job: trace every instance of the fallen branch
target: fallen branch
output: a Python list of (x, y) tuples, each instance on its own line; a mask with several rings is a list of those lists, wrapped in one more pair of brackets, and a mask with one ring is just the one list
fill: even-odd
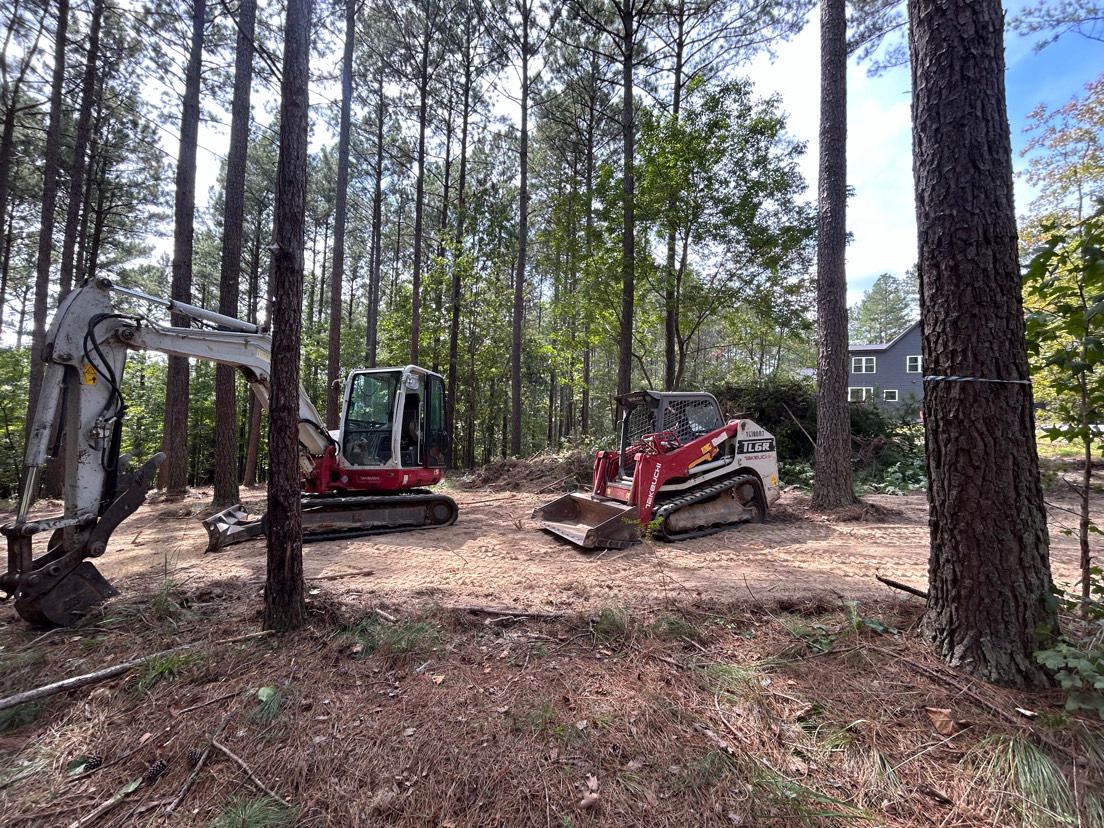
[(253, 771), (247, 763), (215, 739), (213, 738), (211, 743), (213, 747), (221, 751), (229, 758), (241, 767), (253, 783), (265, 793), (282, 804), (286, 807), (291, 807), (290, 803), (283, 799), (265, 784)]
[(214, 698), (203, 702), (192, 705), (181, 710), (174, 710), (170, 707), (170, 715), (176, 718), (184, 714), (239, 695), (242, 691), (238, 690)]
[(334, 580), (348, 577), (363, 576), (370, 576), (375, 574), (374, 570), (362, 570), (355, 571), (316, 576), (309, 576), (304, 579), (308, 581), (323, 581)]
[(164, 650), (90, 673), (62, 680), (0, 699), (0, 711), (74, 689), (107, 680), (126, 673), (153, 660), (175, 653), (209, 643), (217, 645), (239, 642), (268, 635), (271, 631), (263, 631), (213, 642), (197, 641)]
[(568, 480), (572, 475), (565, 475), (565, 476), (537, 490), (537, 494), (543, 493), (556, 486)]
[(393, 624), (397, 622), (397, 618), (389, 613), (380, 608), (376, 607), (372, 611), (386, 622)]
[(555, 613), (548, 613), (536, 611), (528, 611), (520, 609), (490, 607), (473, 605), (452, 605), (444, 608), (454, 611), (460, 612), (518, 618), (530, 618), (546, 620), (559, 620), (563, 618), (563, 614)]
[(902, 591), (925, 600), (929, 599), (928, 592), (897, 581), (892, 579), (886, 578), (876, 573), (875, 576), (876, 580), (892, 588)]
[(210, 740), (205, 745), (195, 767), (182, 788), (175, 798), (171, 800), (166, 810), (165, 817), (169, 817), (183, 801), (194, 784), (207, 760), (215, 738), (219, 735), (229, 720), (231, 714), (227, 714), (212, 735)]

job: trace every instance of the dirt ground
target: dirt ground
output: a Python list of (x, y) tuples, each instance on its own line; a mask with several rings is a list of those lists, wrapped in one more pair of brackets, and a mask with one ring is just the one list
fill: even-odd
[[(539, 529), (530, 517), (534, 508), (556, 495), (449, 490), (460, 506), (459, 520), (453, 527), (307, 545), (304, 558), (306, 576), (330, 578), (346, 573), (371, 573), (339, 578), (343, 591), (373, 600), (432, 599), (444, 605), (485, 604), (562, 611), (607, 606), (647, 606), (675, 600), (728, 601), (810, 596), (885, 597), (891, 592), (873, 578), (877, 573), (924, 589), (927, 579), (927, 508), (924, 494), (866, 496), (866, 506), (829, 517), (810, 512), (806, 495), (785, 493), (767, 522), (677, 544), (640, 544), (628, 549), (586, 553)], [(222, 578), (264, 579), (264, 541), (259, 539), (205, 555), (206, 535), (201, 525), (210, 493), (199, 489), (183, 502), (147, 504), (117, 530), (107, 553), (95, 563), (122, 592), (132, 583), (140, 588), (165, 577), (191, 585)], [(1060, 533), (1066, 514), (1055, 509), (1051, 529), (1053, 570), (1059, 583), (1068, 587), (1076, 581), (1077, 553), (1075, 540)], [(245, 492), (245, 502), (259, 510), (263, 491)]]
[[(283, 638), (260, 635), (264, 548), (260, 540), (206, 556), (201, 517), (210, 493), (145, 506), (118, 531), (99, 566), (123, 593), (77, 628), (44, 633), (21, 622), (7, 606), (0, 613), (0, 697), (184, 645), (111, 679), (0, 711), (0, 824), (14, 828), (172, 826), (243, 828), (658, 826), (1007, 826), (1104, 825), (1104, 731), (1094, 718), (1064, 713), (1062, 692), (1009, 692), (977, 682), (939, 662), (916, 633), (921, 604), (875, 582), (874, 571), (923, 587), (927, 568), (924, 496), (867, 498), (867, 505), (828, 517), (810, 512), (805, 497), (788, 493), (767, 523), (685, 543), (585, 554), (537, 530), (528, 515), (547, 495), (452, 491), (462, 508), (455, 527), (307, 547), (309, 626)], [(1076, 552), (1057, 521), (1052, 527), (1056, 574), (1072, 580)]]

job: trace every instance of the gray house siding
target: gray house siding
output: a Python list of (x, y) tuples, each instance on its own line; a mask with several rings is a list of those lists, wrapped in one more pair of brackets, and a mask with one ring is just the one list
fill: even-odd
[[(918, 321), (890, 343), (867, 345), (852, 345), (849, 354), (849, 365), (850, 371), (848, 384), (850, 388), (874, 388), (874, 402), (891, 408), (907, 403), (920, 404), (923, 396), (922, 372), (908, 372), (908, 357), (921, 355), (921, 333)], [(856, 373), (854, 357), (874, 357), (874, 373)], [(897, 402), (887, 402), (884, 398), (886, 390), (897, 391)]]

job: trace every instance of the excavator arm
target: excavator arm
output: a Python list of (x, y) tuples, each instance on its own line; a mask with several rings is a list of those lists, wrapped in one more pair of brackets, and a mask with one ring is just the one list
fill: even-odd
[[(102, 555), (113, 529), (141, 505), (164, 454), (155, 454), (138, 471), (130, 472), (126, 457), (120, 457), (121, 426), (125, 405), (120, 388), (129, 350), (149, 350), (233, 366), (242, 372), (262, 406), (267, 407), (270, 395), (271, 339), (254, 325), (180, 302), (114, 286), (103, 278), (87, 282), (64, 298), (48, 332), (43, 353), (47, 367), (27, 441), (22, 482), (15, 520), (0, 529), (8, 541), (8, 569), (0, 578), (0, 590), (13, 598), (19, 615), (35, 623), (69, 625), (115, 591), (88, 559)], [(334, 444), (315, 407), (301, 387), (299, 396), (301, 461), (305, 475)], [(45, 519), (29, 520), (40, 471), (51, 457), (64, 456), (63, 515)], [(145, 315), (121, 312), (113, 301), (113, 293), (165, 307), (199, 321), (220, 326), (221, 330), (166, 327), (151, 322)], [(32, 539), (43, 532), (50, 533), (45, 555), (33, 558)]]

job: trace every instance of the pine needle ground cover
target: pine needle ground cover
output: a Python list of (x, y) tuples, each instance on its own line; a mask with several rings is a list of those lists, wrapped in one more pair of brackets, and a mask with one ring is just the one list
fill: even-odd
[[(5, 719), (0, 737), (0, 808), (5, 826), (135, 825), (244, 826), (488, 826), (1097, 825), (1103, 812), (1100, 791), (1104, 738), (1099, 720), (1064, 712), (1061, 695), (1008, 692), (970, 681), (931, 659), (916, 635), (917, 603), (780, 602), (721, 606), (690, 602), (647, 610), (611, 605), (589, 614), (533, 619), (418, 605), (354, 606), (323, 590), (313, 590), (310, 629), (288, 638), (218, 643), (259, 627), (258, 586), (229, 581), (190, 590), (185, 585), (124, 598), (79, 629), (46, 635), (14, 622), (0, 630), (0, 690), (4, 695), (195, 640), (194, 656), (48, 699)], [(157, 594), (173, 596), (178, 611), (150, 613), (147, 600)]]

